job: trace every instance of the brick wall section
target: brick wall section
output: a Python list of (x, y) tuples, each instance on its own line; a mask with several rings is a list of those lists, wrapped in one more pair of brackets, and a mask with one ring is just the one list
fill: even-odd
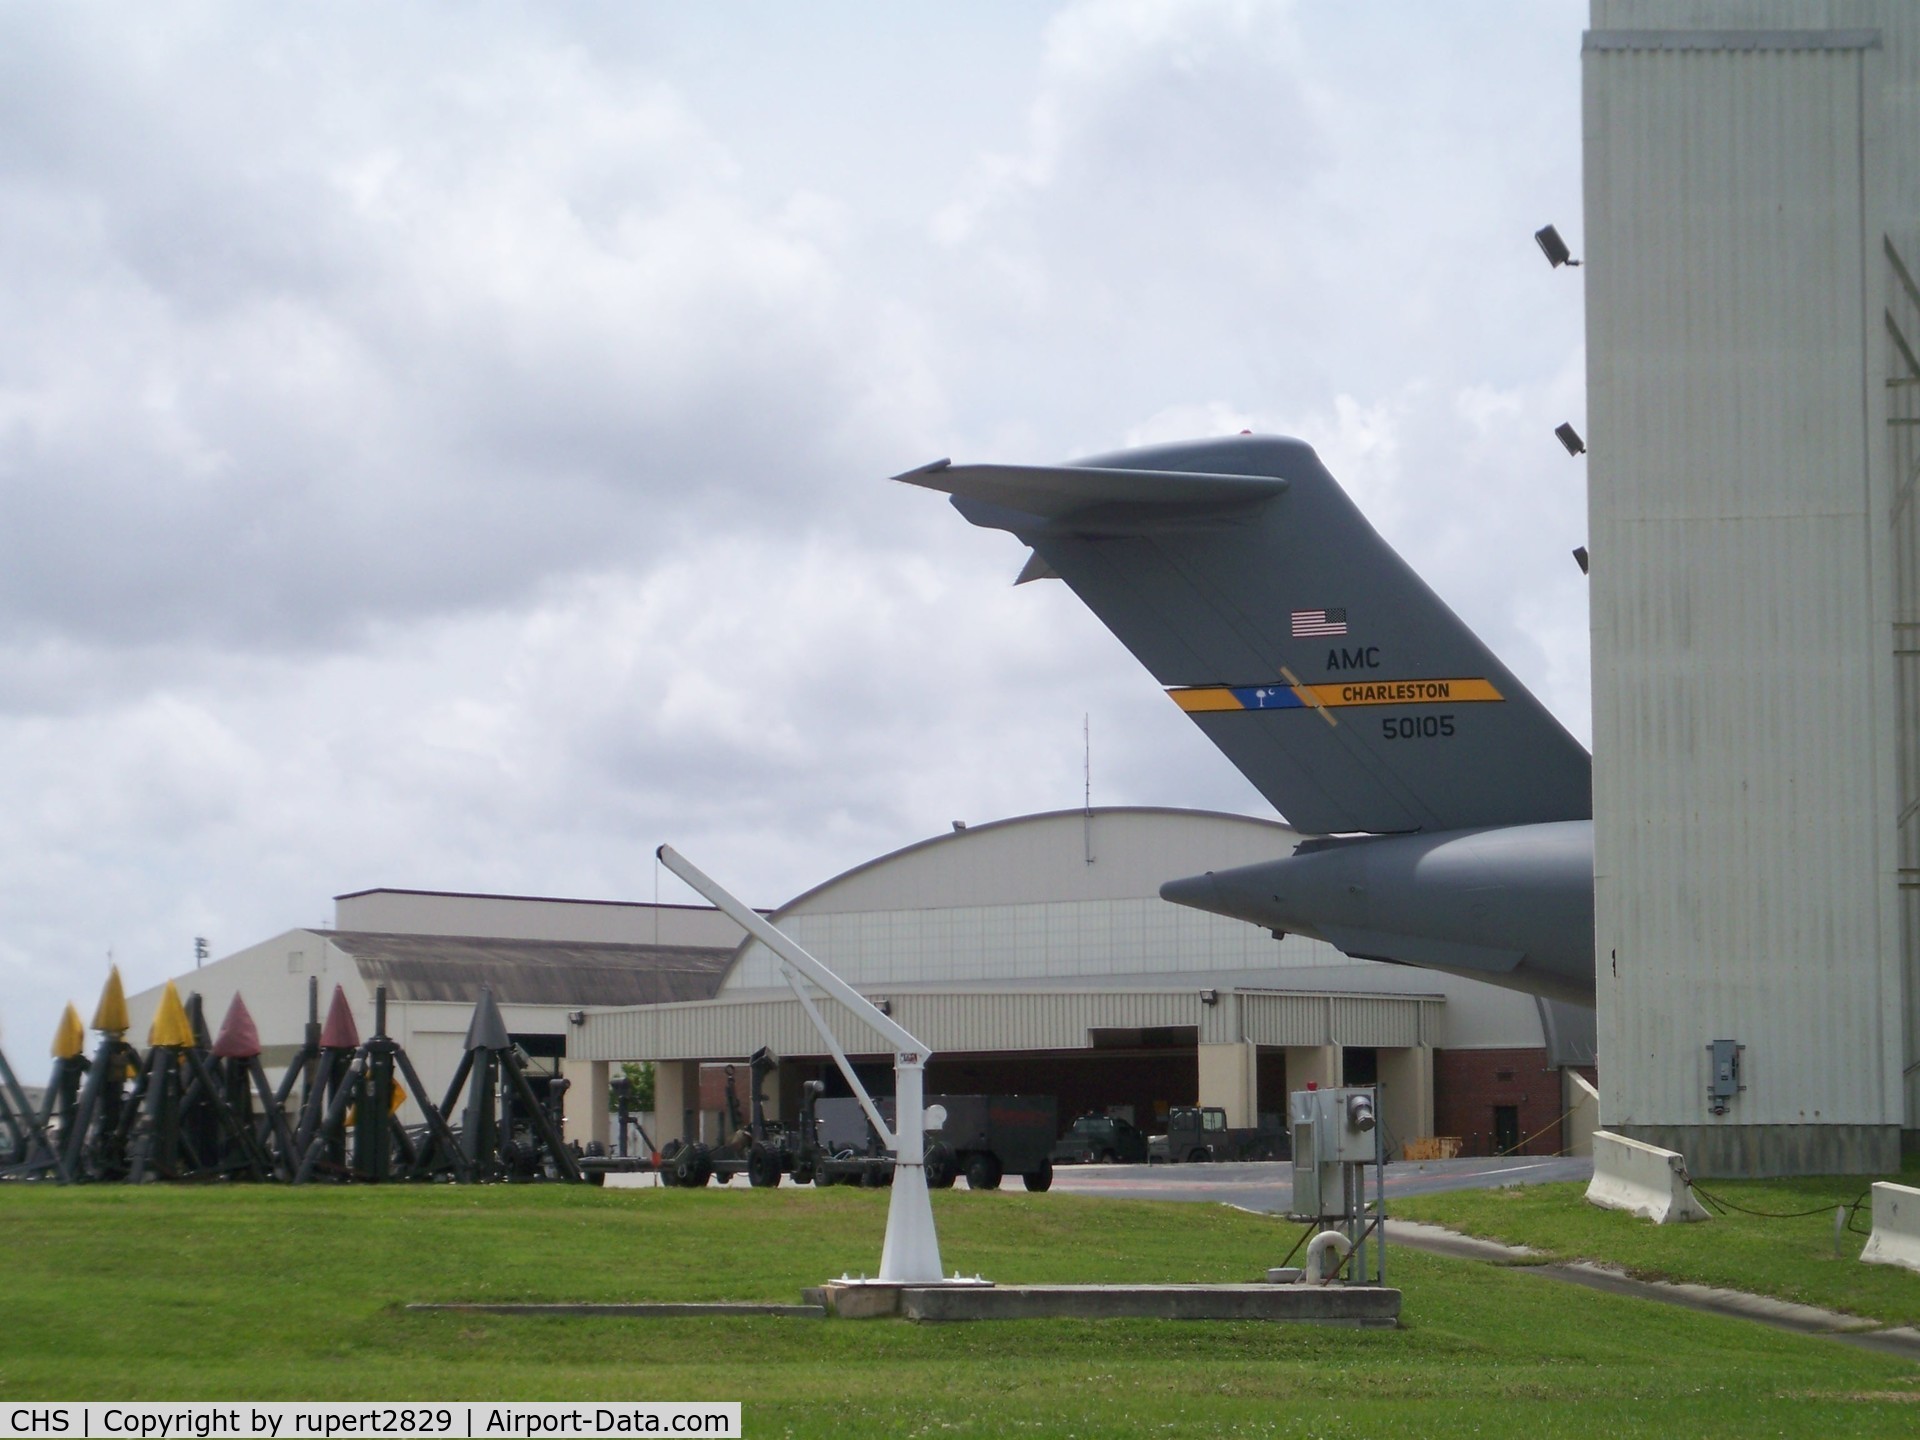
[(1548, 1067), (1545, 1048), (1515, 1049), (1436, 1049), (1434, 1059), (1435, 1132), (1443, 1136), (1460, 1136), (1465, 1156), (1487, 1156), (1494, 1153), (1494, 1108), (1513, 1105), (1518, 1111), (1519, 1135), (1524, 1142), (1517, 1153), (1529, 1155), (1560, 1154), (1564, 1143), (1560, 1121), (1562, 1088), (1560, 1072)]

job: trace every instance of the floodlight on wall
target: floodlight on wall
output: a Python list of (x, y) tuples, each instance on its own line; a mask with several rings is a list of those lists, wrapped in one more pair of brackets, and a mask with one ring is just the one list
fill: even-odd
[(1571, 251), (1554, 226), (1549, 224), (1534, 233), (1534, 237), (1543, 254), (1553, 268), (1558, 268), (1563, 265), (1578, 267), (1583, 262), (1572, 257)]
[(1590, 557), (1587, 548), (1583, 546), (1574, 549), (1571, 553), (1583, 575), (1589, 574)]
[(1554, 433), (1556, 437), (1571, 456), (1576, 457), (1586, 452), (1587, 448), (1582, 438), (1570, 423), (1563, 423), (1555, 427)]

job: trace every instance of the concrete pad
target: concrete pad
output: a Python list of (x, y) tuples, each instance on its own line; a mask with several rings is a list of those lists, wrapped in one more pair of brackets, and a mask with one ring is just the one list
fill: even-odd
[(924, 1321), (999, 1320), (1041, 1318), (1141, 1318), (1195, 1320), (1254, 1320), (1370, 1327), (1395, 1327), (1401, 1306), (1401, 1291), (1381, 1287), (1288, 1285), (1255, 1283), (1234, 1285), (1105, 1285), (1005, 1286), (965, 1289), (905, 1289), (900, 1296), (900, 1310), (909, 1319)]
[(1897, 1266), (1920, 1272), (1920, 1189), (1886, 1182), (1872, 1184), (1872, 1231), (1860, 1257), (1862, 1262)]
[(1855, 1332), (1837, 1337), (1858, 1347), (1901, 1356), (1920, 1362), (1920, 1330), (1913, 1327), (1891, 1327), (1883, 1330), (1868, 1332)]
[(809, 1301), (817, 1296), (832, 1317), (845, 1319), (863, 1319), (893, 1316), (901, 1314), (901, 1295), (909, 1289), (947, 1290), (977, 1290), (993, 1288), (993, 1283), (978, 1277), (956, 1277), (938, 1282), (892, 1282), (868, 1279), (855, 1280), (844, 1277), (821, 1286), (802, 1289), (802, 1300)]
[(1388, 1245), (1404, 1245), (1424, 1251), (1459, 1258), (1497, 1262), (1529, 1260), (1540, 1253), (1526, 1246), (1511, 1245), (1462, 1234), (1440, 1226), (1390, 1217), (1385, 1226)]
[(705, 1318), (731, 1316), (772, 1316), (794, 1318), (826, 1318), (825, 1306), (750, 1302), (670, 1302), (656, 1303), (415, 1303), (405, 1306), (408, 1311), (444, 1311), (558, 1318), (599, 1317), (632, 1318)]
[(900, 1312), (902, 1285), (867, 1281), (847, 1283), (830, 1282), (821, 1288), (827, 1314), (839, 1319), (865, 1319), (897, 1316)]
[(1587, 1201), (1599, 1207), (1626, 1211), (1661, 1224), (1706, 1220), (1712, 1218), (1693, 1195), (1682, 1154), (1603, 1130), (1593, 1133), (1593, 1178), (1586, 1195)]
[(1654, 1299), (1705, 1311), (1756, 1320), (1780, 1328), (1811, 1334), (1833, 1334), (1871, 1326), (1873, 1322), (1839, 1312), (1754, 1294), (1693, 1283), (1637, 1279), (1618, 1267), (1586, 1261), (1576, 1261), (1539, 1267), (1533, 1273), (1547, 1274), (1605, 1292)]

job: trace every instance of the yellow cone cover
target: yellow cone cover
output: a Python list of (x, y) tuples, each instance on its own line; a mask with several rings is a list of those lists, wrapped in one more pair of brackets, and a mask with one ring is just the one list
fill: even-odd
[(71, 1059), (84, 1053), (85, 1031), (80, 1016), (75, 1006), (69, 1003), (56, 1030), (51, 1050), (54, 1059)]
[(149, 1031), (148, 1041), (150, 1045), (177, 1048), (192, 1047), (195, 1039), (191, 1025), (174, 984), (170, 980), (166, 985), (157, 1011)]
[(113, 1033), (123, 1033), (131, 1026), (121, 978), (116, 965), (110, 969), (110, 975), (103, 990), (92, 1021), (92, 1028), (98, 1031)]

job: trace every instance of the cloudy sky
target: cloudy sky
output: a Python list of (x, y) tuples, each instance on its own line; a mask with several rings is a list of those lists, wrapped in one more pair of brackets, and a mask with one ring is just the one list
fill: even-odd
[(0, 1041), (32, 1080), (63, 1002), (91, 1011), (111, 951), (134, 989), (191, 967), (194, 936), (221, 953), (330, 916), (333, 894), (379, 885), (642, 899), (692, 899), (650, 856), (667, 839), (752, 902), (771, 905), (859, 861), (949, 826), (1081, 803), (1083, 717), (1089, 717), (1094, 800), (1271, 812), (1061, 585), (1010, 586), (1022, 549), (886, 476), (935, 458), (1050, 462), (1134, 443), (1256, 429), (1310, 440), (1382, 530), (1583, 740), (1589, 737), (1582, 474), (1550, 432), (1584, 416), (1579, 277), (1547, 269), (1529, 237), (1551, 219), (1579, 246), (1579, 0), (863, 4), (61, 5), (0, 8)]

